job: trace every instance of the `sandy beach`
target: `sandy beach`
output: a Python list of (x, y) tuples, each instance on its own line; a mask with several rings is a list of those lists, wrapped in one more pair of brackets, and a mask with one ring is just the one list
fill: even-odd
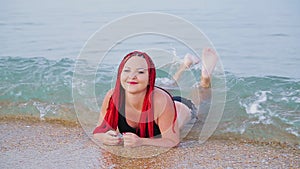
[[(216, 139), (210, 139), (203, 144), (193, 141), (184, 141), (177, 147), (156, 156), (149, 158), (130, 158), (122, 157), (106, 151), (93, 142), (79, 125), (73, 123), (51, 120), (53, 121), (45, 121), (23, 118), (2, 118), (0, 120), (1, 153), (0, 158), (0, 168), (4, 169), (9, 168), (84, 168), (198, 168), (294, 168), (300, 168), (300, 150), (289, 146), (265, 144), (257, 144), (246, 142)], [(113, 148), (118, 149), (115, 145)]]

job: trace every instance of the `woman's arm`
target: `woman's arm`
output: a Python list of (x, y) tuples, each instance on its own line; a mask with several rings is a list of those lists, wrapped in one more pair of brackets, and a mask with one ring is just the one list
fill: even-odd
[(153, 102), (154, 106), (154, 115), (156, 120), (155, 121), (159, 127), (161, 132), (161, 138), (141, 138), (136, 135), (137, 134), (131, 133), (124, 133), (123, 136), (124, 142), (124, 146), (134, 147), (143, 145), (147, 145), (165, 147), (172, 147), (176, 146), (179, 142), (180, 141), (179, 136), (179, 131), (178, 127), (177, 120), (174, 122), (175, 113), (175, 109), (173, 101), (168, 94), (163, 91), (160, 89), (155, 89), (154, 94)]
[(123, 139), (125, 148), (126, 147), (136, 147), (146, 145), (150, 146), (167, 147), (174, 147), (178, 145), (179, 141), (175, 141), (171, 139), (165, 138), (142, 138), (133, 133), (129, 133), (131, 132), (127, 133), (123, 133)]
[[(104, 133), (94, 133), (94, 137), (97, 141), (98, 140), (104, 144), (111, 145), (117, 145), (121, 143), (122, 141), (118, 136), (117, 138), (118, 133), (117, 132), (113, 130), (110, 130)], [(105, 116), (107, 107), (108, 107), (109, 101), (113, 93), (113, 89), (109, 91), (108, 91), (105, 97), (104, 98), (100, 112), (99, 119), (97, 127), (102, 124), (103, 121)]]

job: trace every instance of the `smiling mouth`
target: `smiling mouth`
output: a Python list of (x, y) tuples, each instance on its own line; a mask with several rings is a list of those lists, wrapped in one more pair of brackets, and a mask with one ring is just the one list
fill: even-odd
[(137, 84), (139, 83), (135, 82), (127, 82), (127, 83), (132, 85)]

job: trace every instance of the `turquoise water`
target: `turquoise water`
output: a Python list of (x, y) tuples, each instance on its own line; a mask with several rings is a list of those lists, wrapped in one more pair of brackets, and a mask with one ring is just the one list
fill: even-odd
[[(292, 144), (299, 144), (300, 136), (300, 96), (300, 84), (298, 80), (287, 78), (274, 76), (256, 77), (240, 77), (228, 72), (226, 73), (227, 87), (227, 95), (223, 117), (216, 132), (217, 135), (225, 135), (262, 141), (273, 141), (284, 142)], [(39, 117), (42, 119), (47, 118), (55, 118), (67, 120), (76, 121), (77, 119), (73, 105), (72, 90), (72, 84), (73, 72), (75, 61), (70, 59), (50, 60), (38, 57), (34, 58), (5, 57), (0, 59), (1, 76), (2, 82), (0, 86), (0, 110), (2, 115), (26, 115)], [(110, 89), (116, 69), (116, 65), (102, 65), (95, 75), (95, 80), (96, 96), (100, 105), (100, 101), (104, 96), (106, 91)], [(98, 115), (99, 108), (96, 108), (92, 116), (79, 118), (96, 118)], [(158, 76), (163, 79), (163, 73), (159, 73)], [(200, 71), (196, 66), (195, 71)]]
[[(150, 2), (130, 1), (126, 3), (114, 0), (105, 2), (101, 1), (55, 1), (39, 2), (34, 0), (13, 2), (8, 0), (1, 0), (0, 31), (0, 113), (3, 115), (7, 114), (36, 116), (42, 119), (49, 117), (76, 121), (72, 92), (72, 80), (77, 56), (89, 37), (96, 31), (113, 20), (137, 12), (148, 12), (153, 11), (166, 13), (181, 17), (200, 29), (211, 40), (219, 55), (226, 73), (227, 98), (224, 113), (216, 134), (247, 138), (259, 141), (277, 141), (300, 145), (300, 72), (300, 24), (299, 19), (300, 15), (299, 2), (295, 0), (283, 1), (278, 0), (254, 1), (245, 2), (230, 0), (225, 2), (213, 1), (169, 1), (163, 2), (156, 0)], [(170, 52), (176, 48), (177, 56), (182, 56), (188, 51), (178, 43), (159, 37), (160, 42), (155, 41), (157, 37), (152, 37), (138, 40), (132, 39), (119, 44), (109, 53), (120, 58), (130, 50), (153, 47), (164, 49)], [(119, 60), (114, 58), (108, 58), (114, 61), (110, 64), (103, 64), (95, 76), (95, 89), (99, 105), (105, 91), (111, 87), (115, 74), (116, 66)], [(173, 29), (180, 32), (181, 28), (174, 23)]]

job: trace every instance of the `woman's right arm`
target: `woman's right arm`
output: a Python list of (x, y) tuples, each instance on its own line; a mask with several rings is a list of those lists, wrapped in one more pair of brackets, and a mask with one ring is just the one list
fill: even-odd
[[(104, 144), (109, 145), (117, 145), (121, 143), (122, 141), (118, 136), (117, 138), (118, 133), (117, 132), (113, 130), (110, 130), (104, 133), (94, 133), (94, 138)], [(99, 119), (97, 127), (99, 127), (102, 123), (106, 114), (106, 111), (108, 107), (109, 101), (113, 93), (113, 89), (109, 90), (111, 91), (108, 91), (103, 101), (102, 106), (100, 112)]]

